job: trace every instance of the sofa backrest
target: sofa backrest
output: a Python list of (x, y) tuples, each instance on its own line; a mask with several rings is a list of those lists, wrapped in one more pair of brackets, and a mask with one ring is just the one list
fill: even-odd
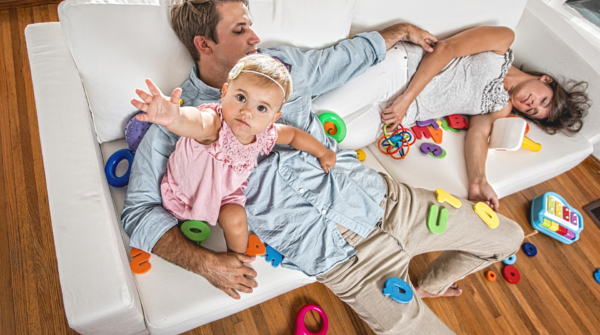
[[(100, 143), (123, 138), (126, 123), (136, 111), (130, 103), (130, 99), (137, 98), (135, 88), (145, 89), (144, 78), (151, 78), (166, 95), (188, 78), (193, 62), (187, 51), (177, 38), (169, 24), (169, 0), (66, 0), (59, 5), (59, 17), (66, 41), (80, 73)], [(390, 24), (405, 21), (417, 24), (442, 37), (473, 25), (486, 24), (516, 26), (526, 0), (469, 0), (451, 1), (443, 0), (423, 1), (401, 0), (250, 0), (250, 12), (254, 22), (253, 28), (262, 39), (260, 46), (265, 47), (284, 44), (305, 48), (320, 48), (332, 45), (351, 34), (383, 28)]]

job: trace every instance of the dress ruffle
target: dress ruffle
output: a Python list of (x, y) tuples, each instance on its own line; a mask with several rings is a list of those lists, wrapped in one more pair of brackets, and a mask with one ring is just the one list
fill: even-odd
[(208, 149), (209, 154), (217, 160), (231, 166), (237, 172), (250, 171), (257, 166), (257, 158), (259, 154), (268, 154), (272, 149), (277, 138), (277, 131), (275, 125), (272, 125), (264, 131), (256, 136), (255, 142), (245, 145), (239, 142), (232, 132), (230, 127), (223, 121), (221, 106), (218, 104), (206, 104), (198, 107), (198, 109), (209, 108), (214, 110), (221, 116), (222, 126), (219, 132), (219, 139), (211, 144)]
[(505, 61), (501, 69), (501, 76), (491, 81), (484, 89), (481, 109), (483, 114), (495, 112), (500, 110), (506, 106), (510, 97), (508, 92), (504, 89), (503, 80), (512, 64), (514, 59), (513, 50), (509, 49), (504, 56)]

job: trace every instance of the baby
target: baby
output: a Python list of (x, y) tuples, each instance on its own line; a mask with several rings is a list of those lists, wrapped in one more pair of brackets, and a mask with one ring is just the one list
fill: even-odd
[(336, 163), (336, 154), (303, 130), (274, 123), (281, 115), (280, 109), (290, 96), (292, 89), (291, 76), (282, 63), (268, 56), (256, 54), (242, 58), (229, 73), (229, 77), (222, 90), (222, 104), (207, 104), (197, 107), (179, 107), (181, 88), (175, 89), (170, 98), (163, 95), (150, 79), (146, 80), (150, 94), (138, 89), (136, 92), (143, 102), (132, 100), (133, 106), (147, 113), (136, 115), (137, 120), (151, 122), (162, 126), (181, 137), (168, 161), (167, 172), (161, 183), (163, 207), (180, 220), (194, 220), (205, 221), (212, 225), (218, 221), (224, 232), (228, 250), (239, 253), (246, 252), (248, 240), (247, 218), (244, 207), (246, 199), (243, 192), (247, 185), (247, 178), (257, 163), (257, 155), (269, 153), (275, 144), (288, 145), (316, 156), (326, 174)]

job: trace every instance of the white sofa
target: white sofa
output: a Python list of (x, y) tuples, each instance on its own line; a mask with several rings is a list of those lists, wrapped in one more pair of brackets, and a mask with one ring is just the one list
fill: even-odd
[[(83, 334), (171, 334), (183, 332), (232, 314), (314, 281), (301, 273), (269, 265), (262, 258), (251, 264), (258, 272), (258, 290), (236, 302), (203, 279), (153, 255), (151, 272), (135, 276), (130, 270), (128, 237), (121, 228), (120, 219), (126, 188), (118, 189), (107, 186), (103, 168), (108, 156), (127, 145), (122, 138), (124, 125), (135, 111), (129, 104), (136, 87), (142, 87), (144, 78), (149, 77), (156, 81), (164, 92), (169, 92), (188, 77), (192, 61), (169, 27), (167, 1), (161, 0), (67, 0), (59, 6), (60, 23), (31, 24), (25, 30), (36, 102), (52, 223), (65, 310), (70, 327)], [(538, 0), (526, 6), (526, 0), (464, 0), (454, 1), (436, 0), (424, 2), (404, 0), (249, 0), (255, 29), (263, 41), (261, 46), (284, 44), (313, 48), (328, 46), (343, 38), (365, 31), (376, 30), (401, 21), (412, 22), (443, 38), (467, 27), (479, 25), (505, 25), (517, 30), (516, 62), (539, 64), (555, 73), (589, 81), (595, 94), (600, 88), (598, 69), (579, 57), (565, 38), (564, 28), (559, 36), (529, 9), (543, 4)], [(586, 158), (600, 138), (597, 128), (600, 122), (596, 107), (582, 132), (574, 137), (548, 136), (533, 126), (529, 137), (544, 146), (539, 154), (524, 150), (508, 153), (490, 152), (487, 167), (488, 178), (500, 197), (522, 190), (570, 169)], [(364, 149), (367, 154), (366, 164), (414, 186), (432, 189), (439, 187), (457, 195), (466, 196), (467, 190), (463, 145), (464, 133), (445, 132), (443, 146), (449, 154), (444, 160), (437, 160), (414, 151), (403, 161), (395, 161), (383, 155), (372, 145)], [(217, 228), (206, 243), (207, 248), (224, 251), (223, 233)]]

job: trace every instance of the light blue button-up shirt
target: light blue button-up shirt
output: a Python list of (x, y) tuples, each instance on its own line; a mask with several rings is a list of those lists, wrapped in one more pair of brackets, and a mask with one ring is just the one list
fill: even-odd
[[(324, 173), (316, 157), (288, 146), (276, 146), (269, 155), (259, 157), (259, 163), (248, 179), (246, 210), (250, 227), (262, 241), (284, 255), (283, 266), (301, 270), (308, 275), (319, 275), (345, 261), (356, 252), (342, 237), (336, 223), (366, 237), (384, 213), (379, 205), (385, 194), (385, 185), (379, 174), (359, 162), (354, 151), (339, 150), (336, 141), (326, 135), (319, 120), (311, 111), (311, 101), (313, 97), (342, 85), (384, 59), (386, 54), (385, 43), (380, 33), (362, 33), (349, 40), (345, 40), (332, 47), (321, 50), (303, 50), (291, 47), (260, 49), (261, 53), (277, 57), (291, 66), (294, 91), (288, 102), (282, 108), (281, 122), (304, 130), (337, 153), (337, 163), (328, 175)], [(135, 155), (122, 218), (124, 229), (129, 236), (131, 246), (150, 252), (160, 237), (168, 230), (177, 224), (177, 220), (161, 206), (160, 182), (166, 171), (168, 158), (173, 151), (179, 137), (160, 126), (153, 125), (143, 139)], [(220, 100), (221, 90), (205, 85), (197, 76), (195, 65), (189, 79), (182, 87), (184, 105), (196, 106)]]

